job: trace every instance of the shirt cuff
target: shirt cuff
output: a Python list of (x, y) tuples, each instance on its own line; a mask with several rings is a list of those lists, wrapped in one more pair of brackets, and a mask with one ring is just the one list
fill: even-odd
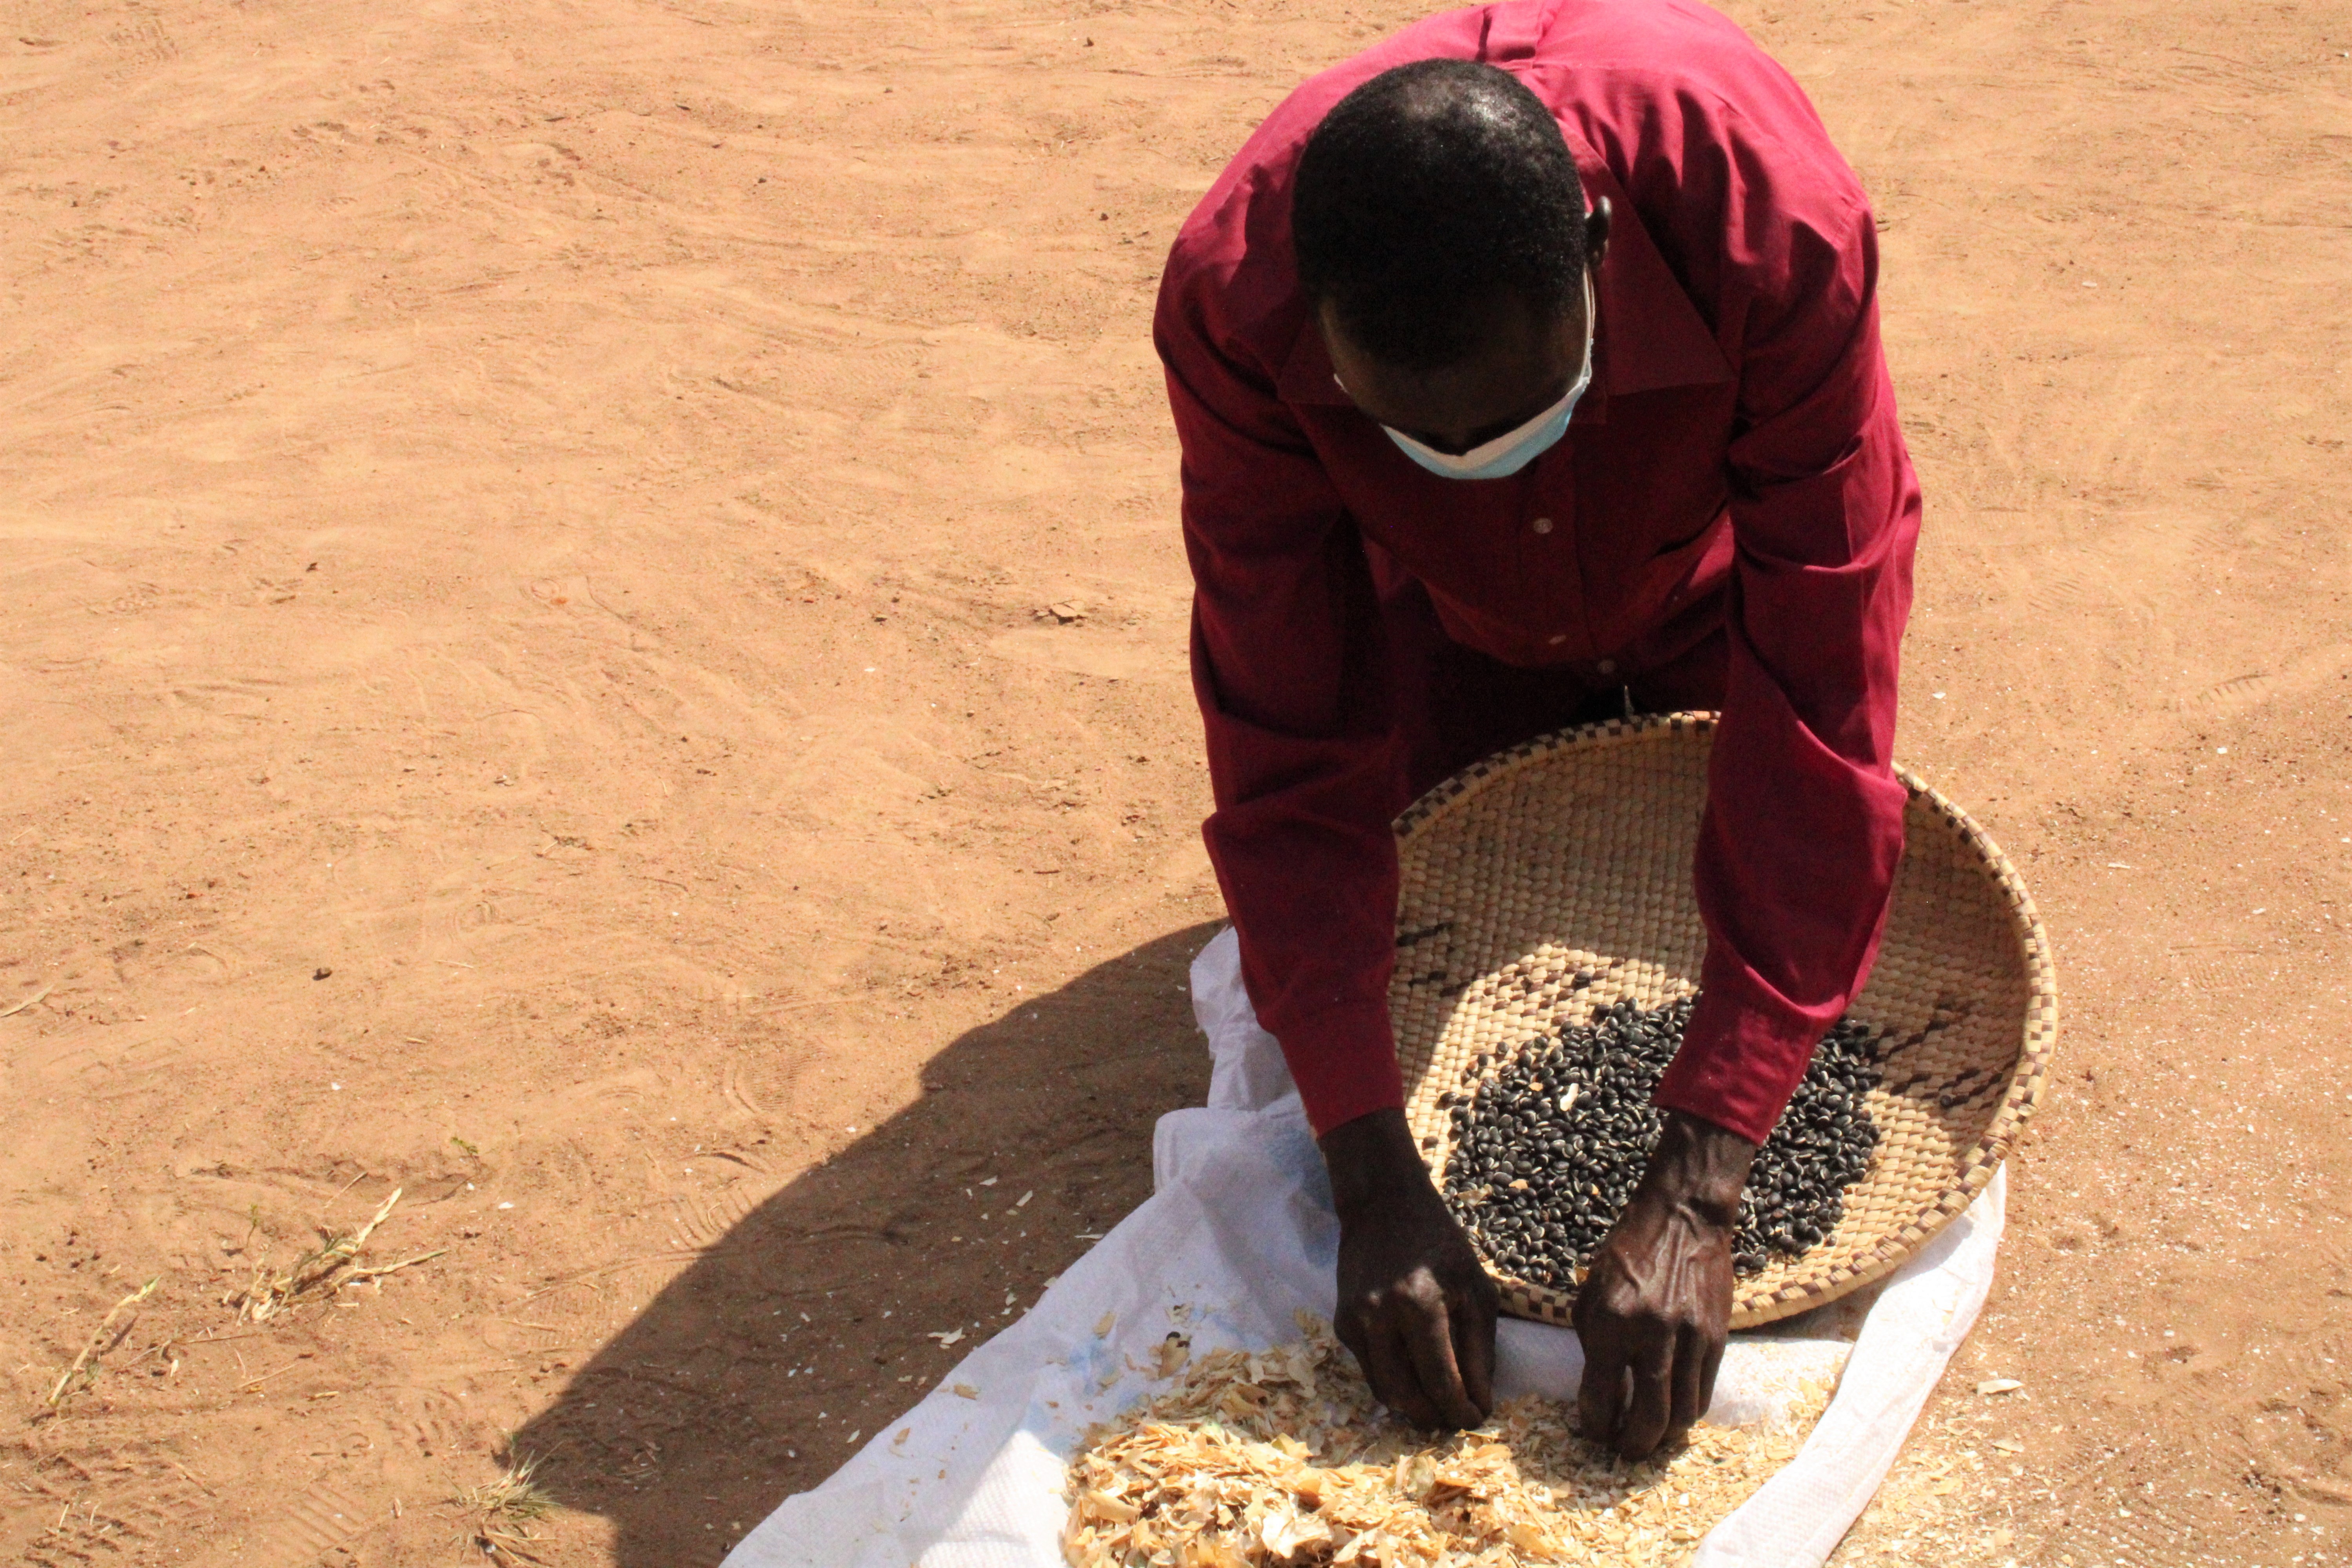
[(1728, 988), (1718, 984), (1700, 992), (1678, 1049), (1653, 1097), (1659, 1109), (1683, 1111), (1724, 1128), (1758, 1145), (1765, 1142), (1802, 1079), (1824, 1029), (1801, 1012), (1747, 1005)]
[(1403, 1087), (1385, 1005), (1336, 1005), (1318, 1009), (1312, 1019), (1277, 1032), (1277, 1037), (1312, 1129), (1318, 1138), (1332, 1129), (1375, 1111), (1403, 1107)]

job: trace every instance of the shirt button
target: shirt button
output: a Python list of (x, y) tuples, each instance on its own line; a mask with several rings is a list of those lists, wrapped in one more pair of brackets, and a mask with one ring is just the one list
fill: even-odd
[(1596, 668), (1599, 673), (1605, 675), (1614, 674), (1618, 667), (1613, 659), (1604, 658), (1598, 662)]
[(1530, 524), (1531, 531), (1539, 535), (1549, 534), (1552, 531), (1553, 523), (1549, 517), (1537, 517)]
[(1566, 642), (1567, 638), (1567, 634), (1559, 634), (1547, 638), (1548, 645), (1557, 647)]

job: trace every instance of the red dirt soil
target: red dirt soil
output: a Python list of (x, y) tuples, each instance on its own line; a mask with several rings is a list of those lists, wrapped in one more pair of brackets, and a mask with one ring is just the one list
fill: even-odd
[[(513, 1442), (559, 1507), (506, 1541), (552, 1564), (707, 1564), (786, 1495), (816, 1482), (955, 1359), (929, 1334), (992, 1331), (1147, 1190), (1150, 1121), (1204, 1087), (1181, 984), (1220, 910), (1195, 833), (1206, 794), (1182, 664), (1188, 593), (1148, 309), (1171, 232), (1257, 117), (1296, 81), (1417, 14), (1331, 4), (751, 6), (713, 0), (286, 5), (18, 0), (0, 32), (0, 688), (11, 765), (0, 826), (0, 1557), (27, 1563), (446, 1564), (482, 1557), (482, 1487)], [(1880, 206), (1887, 342), (1929, 503), (1900, 752), (1985, 821), (2030, 879), (2057, 942), (2067, 1012), (2057, 1079), (2015, 1181), (2002, 1282), (1888, 1494), (1840, 1560), (2043, 1564), (2340, 1562), (2352, 1548), (2346, 928), (2352, 916), (2352, 23), (2339, 5), (1743, 0), (1735, 14), (1805, 82)], [(224, 1300), (402, 1190), (366, 1258), (438, 1257), (257, 1324)]]

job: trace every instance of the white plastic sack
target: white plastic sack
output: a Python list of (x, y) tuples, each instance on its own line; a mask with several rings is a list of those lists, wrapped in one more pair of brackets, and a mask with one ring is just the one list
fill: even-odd
[[(1169, 1332), (1186, 1334), (1196, 1355), (1228, 1346), (1256, 1350), (1296, 1337), (1295, 1311), (1332, 1312), (1337, 1231), (1319, 1157), (1275, 1041), (1257, 1024), (1240, 982), (1237, 942), (1229, 930), (1212, 942), (1192, 964), (1193, 1002), (1214, 1060), (1208, 1105), (1163, 1116), (1154, 1136), (1155, 1194), (1067, 1270), (1027, 1315), (971, 1353), (901, 1420), (891, 1423), (822, 1485), (784, 1502), (726, 1559), (735, 1568), (1055, 1568), (1068, 1503), (1062, 1488), (1066, 1464), (1086, 1429), (1166, 1384), (1155, 1376), (1157, 1353)], [(1784, 1411), (1799, 1384), (1843, 1370), (1832, 1403), (1797, 1458), (1705, 1538), (1696, 1568), (1811, 1568), (1822, 1562), (1874, 1493), (1949, 1356), (1973, 1323), (1990, 1286), (2003, 1219), (2005, 1176), (1998, 1173), (1984, 1194), (1885, 1287), (1853, 1340), (1769, 1331), (1736, 1335), (1724, 1358), (1710, 1420), (1745, 1426)], [(1572, 1397), (1582, 1362), (1572, 1332), (1507, 1319), (1498, 1331), (1497, 1393)]]

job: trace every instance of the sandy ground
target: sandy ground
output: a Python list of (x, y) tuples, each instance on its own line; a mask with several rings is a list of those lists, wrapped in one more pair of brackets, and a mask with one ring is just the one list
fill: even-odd
[[(652, 1568), (709, 1563), (782, 1498), (817, 1480), (954, 1358), (926, 1333), (998, 1327), (1147, 1188), (1150, 1121), (1203, 1087), (1181, 979), (1219, 911), (1195, 832), (1206, 792), (1181, 662), (1187, 595), (1148, 304), (1171, 230), (1252, 123), (1295, 79), (1412, 16), (1397, 5), (419, 3), (9, 2), (0, 41), (0, 682), (9, 777), (0, 816), (0, 1557), (22, 1563), (451, 1564), (481, 1559), (482, 1512), (460, 1498), (527, 1453), (560, 1509), (529, 1527), (530, 1562)], [(1881, 205), (1888, 340), (1930, 506), (1901, 751), (1983, 818), (2027, 871), (2058, 941), (2068, 1013), (2059, 1079), (2017, 1183), (1999, 1298), (1845, 1563), (2322, 1563), (2352, 1555), (2347, 921), (2351, 921), (2352, 26), (2340, 5), (1743, 0), (1736, 14), (1805, 81)], [(224, 1302), (402, 1189), (367, 1258), (438, 1257), (259, 1324)], [(109, 1307), (154, 1278), (126, 1333)]]

